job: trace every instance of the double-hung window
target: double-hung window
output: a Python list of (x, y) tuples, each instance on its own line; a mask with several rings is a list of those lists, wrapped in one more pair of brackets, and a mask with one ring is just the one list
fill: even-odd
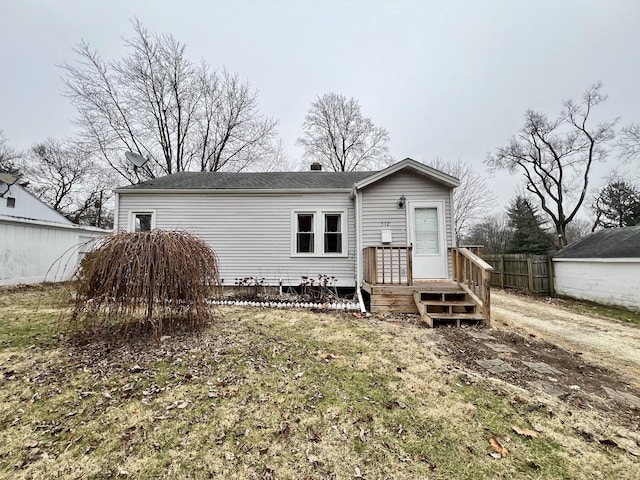
[(346, 256), (347, 252), (346, 224), (347, 216), (346, 211), (329, 211), (316, 210), (312, 211), (294, 211), (292, 215), (292, 256)]
[(324, 247), (323, 252), (326, 254), (342, 254), (342, 213), (324, 213)]
[(315, 254), (315, 240), (314, 236), (315, 218), (315, 214), (313, 213), (300, 212), (296, 214), (296, 254)]

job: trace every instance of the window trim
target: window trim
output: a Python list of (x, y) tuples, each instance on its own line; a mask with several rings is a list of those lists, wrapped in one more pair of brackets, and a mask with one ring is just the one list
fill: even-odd
[(135, 232), (135, 221), (136, 215), (147, 214), (151, 214), (151, 231), (156, 229), (156, 209), (145, 209), (143, 210), (129, 210), (128, 229), (129, 232)]
[[(291, 210), (290, 257), (327, 258), (335, 258), (348, 257), (348, 210), (344, 209), (296, 209)], [(314, 214), (314, 253), (301, 253), (297, 252), (297, 214)], [(328, 214), (341, 215), (341, 220), (342, 252), (338, 253), (324, 253), (325, 217)]]

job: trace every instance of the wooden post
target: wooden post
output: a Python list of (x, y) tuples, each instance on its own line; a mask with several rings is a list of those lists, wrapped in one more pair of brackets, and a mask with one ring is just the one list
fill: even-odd
[(504, 290), (505, 284), (505, 263), (504, 254), (500, 254), (500, 285)]
[(483, 271), (482, 278), (482, 288), (481, 297), (483, 304), (483, 316), (487, 325), (487, 326), (491, 327), (490, 294), (490, 289), (491, 271)]
[(555, 296), (555, 278), (553, 261), (551, 256), (548, 256), (548, 276), (549, 290), (549, 294), (551, 297)]
[(407, 277), (408, 285), (411, 286), (413, 285), (412, 259), (412, 249), (411, 245), (406, 247), (406, 251), (407, 259), (406, 257), (407, 269)]
[(454, 281), (458, 281), (457, 276), (457, 250), (455, 249), (451, 249), (452, 265), (453, 275), (453, 279)]
[(363, 255), (363, 280), (369, 282), (369, 257), (367, 248), (364, 248), (362, 253)]
[(534, 287), (533, 266), (532, 256), (530, 255), (528, 256), (527, 257), (527, 264), (528, 284), (528, 288), (530, 293), (534, 293), (535, 295)]
[(376, 285), (378, 282), (378, 271), (377, 266), (378, 262), (377, 257), (377, 248), (375, 247), (371, 247), (372, 256), (371, 254), (370, 257), (370, 261), (371, 261), (370, 265), (371, 277), (372, 285)]

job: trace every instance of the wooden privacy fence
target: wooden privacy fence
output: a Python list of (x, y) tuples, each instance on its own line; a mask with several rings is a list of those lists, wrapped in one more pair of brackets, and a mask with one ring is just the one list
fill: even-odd
[(518, 254), (508, 254), (492, 255), (484, 254), (483, 259), (494, 267), (491, 273), (491, 285), (506, 288), (515, 288), (528, 291), (535, 294), (554, 295), (553, 278), (553, 267), (551, 257), (546, 255)]

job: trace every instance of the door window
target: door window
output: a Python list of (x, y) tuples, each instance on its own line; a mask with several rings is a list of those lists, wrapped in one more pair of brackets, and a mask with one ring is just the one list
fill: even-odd
[(419, 255), (428, 255), (439, 254), (439, 230), (437, 208), (415, 208), (415, 246), (414, 244), (415, 253)]

